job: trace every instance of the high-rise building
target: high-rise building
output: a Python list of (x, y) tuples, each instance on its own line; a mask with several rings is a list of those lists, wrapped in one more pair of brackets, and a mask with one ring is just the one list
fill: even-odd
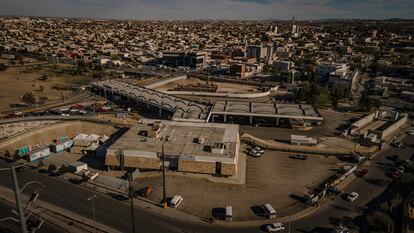
[(300, 38), (300, 26), (295, 24), (293, 24), (292, 29), (292, 37), (298, 38), (299, 36)]
[(264, 49), (262, 45), (249, 45), (247, 49), (247, 57), (250, 58), (256, 58), (257, 61), (265, 57)]
[(258, 61), (262, 60), (260, 59), (271, 58), (273, 54), (273, 45), (271, 44), (261, 44), (259, 45), (252, 45), (248, 46), (247, 51), (247, 58), (254, 58)]

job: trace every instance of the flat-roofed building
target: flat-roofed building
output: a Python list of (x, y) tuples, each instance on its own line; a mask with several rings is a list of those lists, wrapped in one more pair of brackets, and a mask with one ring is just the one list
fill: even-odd
[[(213, 174), (225, 176), (232, 176), (237, 174), (238, 153), (240, 145), (239, 138), (239, 125), (234, 125), (207, 123), (174, 122), (170, 121), (160, 121), (143, 120), (142, 123), (129, 129), (126, 133), (107, 149), (105, 164), (111, 168), (119, 167), (130, 168), (137, 168), (145, 170), (157, 170), (161, 168), (162, 146), (164, 144), (165, 162), (165, 166), (173, 170), (177, 170), (183, 172)], [(159, 130), (159, 134), (154, 137), (149, 136), (154, 128), (154, 123)]]

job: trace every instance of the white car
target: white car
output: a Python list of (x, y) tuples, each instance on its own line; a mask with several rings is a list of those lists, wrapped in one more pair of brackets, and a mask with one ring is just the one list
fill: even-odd
[(266, 231), (269, 232), (276, 232), (280, 231), (285, 230), (285, 228), (282, 223), (278, 222), (279, 223), (273, 223), (266, 226)]
[(263, 149), (259, 147), (255, 147), (253, 150), (257, 151), (259, 153), (263, 154), (264, 153), (264, 149)]
[(414, 135), (414, 129), (409, 131), (406, 133), (409, 135)]
[(356, 200), (358, 198), (359, 194), (357, 192), (353, 192), (349, 194), (348, 194), (346, 198), (347, 198), (348, 201), (352, 202)]
[(404, 166), (401, 166), (397, 167), (397, 169), (400, 173), (404, 173), (405, 171), (405, 167)]
[(261, 156), (262, 154), (256, 151), (255, 151), (252, 150), (248, 152), (249, 155), (253, 157), (256, 157), (257, 158)]

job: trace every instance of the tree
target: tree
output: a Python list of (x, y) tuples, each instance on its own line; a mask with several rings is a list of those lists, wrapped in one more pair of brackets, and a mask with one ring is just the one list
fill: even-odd
[(327, 88), (316, 85), (313, 85), (311, 89), (311, 95), (312, 95), (311, 99), (311, 103), (317, 107), (327, 106), (331, 105), (332, 102), (331, 99), (332, 98)]
[(41, 104), (45, 104), (47, 102), (48, 98), (47, 96), (41, 96), (40, 98), (39, 96), (39, 101)]
[(311, 86), (310, 82), (306, 81), (305, 80), (302, 84), (302, 85), (301, 89), (300, 87), (297, 93), (297, 97), (299, 100), (300, 101), (305, 101), (309, 102), (309, 98), (311, 98)]
[(49, 173), (51, 173), (57, 170), (57, 166), (53, 164), (50, 164), (48, 168)]
[(11, 158), (11, 154), (9, 150), (6, 150), (4, 156), (7, 158)]
[(0, 71), (3, 71), (7, 69), (7, 66), (5, 64), (1, 63), (0, 64)]
[(34, 96), (33, 93), (29, 92), (27, 93), (25, 93), (22, 97), (22, 102), (23, 102), (30, 105), (34, 104), (35, 102), (36, 101)]
[(43, 160), (40, 160), (38, 163), (38, 168), (42, 168), (45, 164), (44, 164)]
[(377, 109), (382, 106), (380, 100), (376, 99), (370, 97), (368, 92), (367, 90), (363, 92), (359, 100), (358, 104), (358, 108), (363, 111), (370, 111), (373, 109)]

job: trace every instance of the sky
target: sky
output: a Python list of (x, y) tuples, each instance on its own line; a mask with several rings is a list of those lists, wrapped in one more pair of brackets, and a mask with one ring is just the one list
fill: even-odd
[(0, 15), (5, 16), (13, 15), (18, 16), (38, 16), (61, 17), (90, 18), (127, 19), (152, 20), (165, 20), (224, 19), (247, 20), (280, 19), (290, 19), (294, 16), (298, 20), (338, 18), (343, 19), (355, 18), (362, 19), (376, 19), (401, 18), (414, 19), (414, 0), (0, 0)]

